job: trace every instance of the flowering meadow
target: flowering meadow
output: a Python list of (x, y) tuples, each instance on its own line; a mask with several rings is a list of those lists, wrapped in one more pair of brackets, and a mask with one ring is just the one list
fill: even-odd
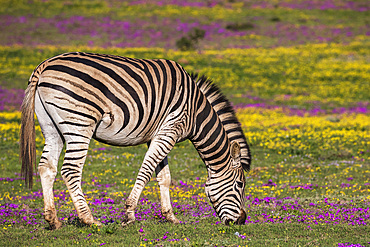
[(183, 0), (163, 0), (159, 1), (145, 0), (132, 0), (126, 1), (108, 0), (104, 1), (92, 0), (81, 0), (75, 5), (72, 1), (48, 0), (34, 0), (30, 2), (25, 0), (2, 0), (0, 10), (0, 45), (22, 45), (34, 47), (36, 45), (87, 45), (93, 47), (160, 47), (168, 49), (175, 48), (176, 41), (195, 28), (205, 30), (205, 35), (198, 48), (203, 49), (214, 49), (287, 46), (311, 43), (334, 43), (349, 42), (358, 36), (370, 36), (368, 17), (370, 6), (367, 0), (275, 0), (271, 1), (255, 0), (230, 1), (214, 0), (203, 1)]
[[(221, 1), (171, 0), (154, 1), (140, 0), (119, 1), (115, 0), (48, 1), (2, 0), (0, 8), (0, 242), (5, 246), (220, 246), (370, 246), (370, 55), (369, 2), (362, 0), (276, 0), (272, 1), (252, 0)], [(136, 211), (137, 223), (124, 228), (120, 224), (125, 214), (124, 204), (134, 184), (136, 176), (147, 149), (146, 145), (121, 148), (92, 141), (83, 171), (82, 188), (95, 217), (103, 223), (103, 227), (85, 226), (79, 222), (72, 201), (59, 173), (54, 186), (56, 209), (64, 227), (52, 232), (43, 217), (43, 198), (39, 176), (35, 174), (35, 184), (32, 190), (27, 189), (21, 176), (18, 149), (20, 121), (20, 107), (29, 76), (37, 65), (44, 60), (59, 53), (81, 51), (111, 54), (140, 58), (165, 58), (177, 61), (188, 71), (208, 75), (231, 101), (251, 149), (252, 155), (251, 169), (246, 175), (245, 191), (247, 215), (246, 224), (241, 226), (226, 226), (221, 223), (205, 194), (204, 185), (207, 178), (207, 170), (190, 142), (186, 141), (176, 145), (169, 155), (169, 164), (172, 178), (170, 191), (173, 209), (181, 224), (175, 225), (166, 222), (160, 211), (159, 187), (154, 176), (144, 190)], [(39, 125), (36, 125), (36, 142), (38, 159), (41, 154), (44, 142)], [(193, 42), (187, 51), (182, 50), (179, 40)], [(195, 41), (190, 34), (203, 30), (205, 34)]]

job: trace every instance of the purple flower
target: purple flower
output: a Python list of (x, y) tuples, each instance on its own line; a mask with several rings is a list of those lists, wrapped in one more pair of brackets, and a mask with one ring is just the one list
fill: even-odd
[(338, 247), (366, 247), (360, 244), (345, 243), (338, 243)]
[(277, 186), (277, 184), (271, 181), (273, 180), (269, 179), (269, 181), (265, 184), (261, 185), (264, 186)]

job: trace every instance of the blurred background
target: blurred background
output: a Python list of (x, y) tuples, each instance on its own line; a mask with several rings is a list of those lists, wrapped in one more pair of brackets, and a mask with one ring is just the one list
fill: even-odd
[(45, 59), (63, 52), (82, 51), (105, 53), (142, 58), (162, 58), (173, 59), (179, 62), (190, 72), (199, 72), (213, 78), (223, 91), (235, 104), (242, 107), (248, 104), (287, 105), (306, 110), (320, 109), (334, 109), (339, 107), (360, 108), (364, 111), (368, 112), (369, 90), (369, 69), (370, 3), (365, 0), (223, 0), (209, 0), (205, 1), (187, 0), (164, 0), (160, 1), (138, 0), (124, 1), (108, 0), (104, 1), (90, 0), (65, 1), (61, 0), (2, 0), (0, 10), (0, 47), (1, 51), (0, 70), (0, 109), (7, 110), (18, 109), (29, 77), (35, 67)]
[(0, 21), (1, 25), (1, 45), (16, 45), (29, 46), (50, 45), (61, 46), (82, 45), (92, 47), (159, 47), (167, 49), (193, 50), (239, 48), (290, 46), (311, 43), (346, 43), (361, 35), (370, 36), (369, 23), (369, 15), (370, 3), (365, 0), (350, 1), (346, 0), (273, 0), (269, 1), (255, 0), (208, 0), (204, 1), (188, 0), (164, 0), (118, 1), (110, 0), (104, 1), (90, 0), (62, 1), (51, 0), (39, 1), (30, 0), (28, 1), (2, 1)]

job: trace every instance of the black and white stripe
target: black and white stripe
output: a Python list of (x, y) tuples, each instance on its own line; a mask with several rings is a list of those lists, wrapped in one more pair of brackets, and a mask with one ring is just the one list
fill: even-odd
[(204, 76), (200, 76), (197, 74), (191, 74), (193, 81), (196, 81), (197, 85), (201, 91), (206, 97), (210, 103), (220, 119), (225, 130), (228, 136), (230, 142), (235, 141), (239, 143), (241, 151), (241, 155), (240, 160), (243, 168), (247, 171), (250, 169), (251, 161), (251, 155), (249, 146), (247, 142), (244, 134), (242, 130), (241, 125), (236, 116), (233, 108), (229, 100), (224, 96), (219, 88), (214, 84), (212, 80)]

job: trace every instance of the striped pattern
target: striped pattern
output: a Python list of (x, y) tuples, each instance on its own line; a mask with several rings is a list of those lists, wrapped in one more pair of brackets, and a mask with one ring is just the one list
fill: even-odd
[(231, 104), (227, 98), (222, 94), (220, 90), (212, 81), (212, 80), (204, 76), (200, 76), (197, 74), (191, 74), (193, 81), (196, 81), (197, 85), (201, 91), (206, 97), (216, 112), (221, 121), (230, 141), (235, 141), (239, 143), (241, 151), (241, 155), (240, 160), (242, 166), (246, 171), (250, 171), (251, 159), (251, 155), (249, 146), (247, 142), (244, 134), (242, 130), (241, 125), (236, 116), (233, 108)]
[[(200, 76), (197, 74), (191, 74), (192, 80), (196, 81), (197, 85), (212, 106), (221, 121), (230, 142), (236, 141), (240, 146), (240, 156), (235, 158), (237, 161), (234, 167), (237, 167), (239, 162), (245, 171), (250, 171), (251, 157), (250, 150), (240, 124), (236, 117), (235, 112), (229, 100), (222, 94), (220, 90), (212, 81), (212, 80), (204, 76)], [(217, 193), (219, 187), (227, 187), (228, 184), (234, 184), (235, 188), (233, 188), (234, 191), (241, 191), (240, 195), (244, 196), (244, 174), (242, 170), (238, 170), (237, 174), (231, 174), (229, 169), (223, 174), (218, 174), (222, 177), (221, 182), (214, 182), (213, 185), (209, 184), (217, 197), (216, 200), (224, 199), (225, 198)], [(243, 208), (244, 204), (243, 200), (240, 205), (238, 204), (230, 214), (236, 213), (239, 206)], [(231, 201), (228, 203), (239, 202), (239, 200)], [(222, 211), (220, 216), (222, 219), (222, 214), (226, 211)], [(228, 190), (232, 192), (232, 188)], [(215, 204), (219, 205), (221, 204), (214, 203)]]
[[(230, 103), (217, 86), (208, 78), (204, 76), (199, 77), (199, 74), (191, 74), (192, 80), (196, 81), (197, 85), (201, 91), (206, 97), (208, 101), (216, 112), (222, 123), (230, 141), (237, 141), (240, 145), (240, 150), (241, 154), (239, 159), (242, 166), (247, 172), (250, 169), (251, 159), (250, 151), (243, 132), (242, 131), (240, 122), (236, 119), (235, 113)], [(169, 189), (161, 185), (163, 178), (168, 180), (164, 182), (169, 186), (171, 182), (171, 178), (169, 173), (167, 157), (156, 168), (157, 177), (160, 187), (161, 196), (162, 214), (171, 222), (178, 223), (180, 222), (175, 216), (171, 205)], [(243, 176), (240, 173), (239, 176)]]
[[(229, 120), (229, 115), (222, 112), (215, 99), (213, 107), (191, 77), (184, 70), (179, 64), (168, 60), (152, 60), (136, 59), (107, 55), (84, 53), (67, 53), (48, 59), (38, 66), (31, 77), (22, 108), (21, 142), (22, 170), (29, 185), (32, 186), (32, 164), (35, 159), (33, 147), (28, 143), (32, 141), (34, 130), (34, 121), (31, 113), (35, 108), (45, 139), (45, 147), (38, 167), (43, 187), (45, 207), (45, 219), (56, 229), (58, 225), (54, 203), (50, 199), (53, 195), (52, 188), (56, 172), (57, 162), (64, 143), (66, 144), (66, 151), (61, 173), (69, 191), (80, 219), (87, 224), (99, 223), (93, 217), (81, 190), (81, 176), (90, 140), (94, 138), (104, 143), (121, 146), (128, 146), (151, 142), (140, 169), (133, 189), (126, 203), (126, 214), (128, 223), (135, 220), (134, 211), (142, 191), (157, 166), (167, 155), (177, 142), (188, 139), (192, 142), (206, 165), (209, 175), (206, 187), (206, 192), (217, 213), (225, 223), (231, 222), (244, 223), (245, 219), (244, 200), (244, 189), (245, 179), (242, 166), (242, 157), (240, 148), (245, 148), (244, 144), (229, 139), (236, 123), (230, 124), (227, 133), (219, 116), (224, 116), (225, 125)], [(219, 113), (214, 112), (219, 107)]]

